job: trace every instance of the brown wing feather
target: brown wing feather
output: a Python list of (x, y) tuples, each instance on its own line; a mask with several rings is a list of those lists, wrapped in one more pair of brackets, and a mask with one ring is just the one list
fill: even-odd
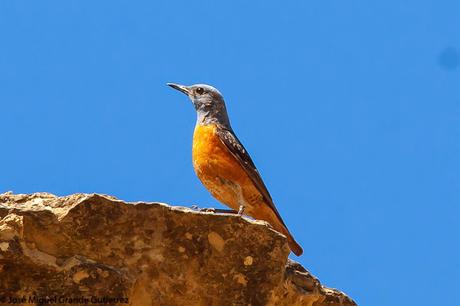
[(218, 127), (217, 132), (220, 139), (225, 145), (232, 154), (239, 162), (243, 167), (246, 172), (256, 187), (263, 197), (265, 201), (270, 207), (276, 215), (282, 224), (287, 228), (285, 224), (275, 206), (266, 186), (265, 185), (259, 173), (250, 156), (235, 134), (232, 131), (222, 127)]

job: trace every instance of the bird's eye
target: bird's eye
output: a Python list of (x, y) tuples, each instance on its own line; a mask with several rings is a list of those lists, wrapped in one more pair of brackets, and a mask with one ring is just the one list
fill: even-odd
[(198, 87), (197, 89), (196, 87), (196, 93), (201, 95), (202, 94), (204, 93), (204, 89), (202, 87)]

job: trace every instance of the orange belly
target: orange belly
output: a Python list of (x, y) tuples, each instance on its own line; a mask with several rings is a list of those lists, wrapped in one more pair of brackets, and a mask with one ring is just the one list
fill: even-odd
[(245, 171), (219, 138), (216, 132), (216, 125), (196, 125), (194, 133), (192, 155), (194, 169), (197, 175), (203, 184), (217, 200), (235, 210), (239, 209), (240, 205), (244, 205), (247, 213), (250, 215), (257, 205), (263, 204), (263, 197), (258, 191)]

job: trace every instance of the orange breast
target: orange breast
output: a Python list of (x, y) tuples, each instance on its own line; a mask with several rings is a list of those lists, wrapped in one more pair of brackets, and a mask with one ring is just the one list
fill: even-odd
[(219, 138), (216, 129), (216, 125), (197, 125), (194, 132), (192, 156), (194, 169), (197, 175), (203, 184), (211, 193), (216, 199), (237, 211), (240, 205), (246, 205), (247, 194), (249, 190), (254, 188), (250, 179), (239, 163), (229, 151)]

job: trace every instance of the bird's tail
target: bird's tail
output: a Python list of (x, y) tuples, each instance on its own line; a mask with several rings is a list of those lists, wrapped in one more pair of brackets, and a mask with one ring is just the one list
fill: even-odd
[(287, 239), (289, 247), (294, 254), (298, 256), (302, 255), (303, 251), (302, 247), (296, 242), (293, 236), (289, 231), (287, 227), (284, 223), (279, 214), (277, 211), (271, 210), (271, 214), (265, 215), (265, 219), (261, 218), (269, 222), (272, 227), (276, 230), (280, 232), (287, 237)]
[(293, 253), (297, 256), (301, 256), (303, 254), (303, 250), (301, 246), (296, 242), (292, 235), (288, 232), (287, 233), (287, 238), (289, 247)]
[[(291, 250), (296, 256), (300, 256), (304, 253), (302, 248), (296, 241), (285, 225), (284, 222), (280, 222), (277, 220), (279, 222), (275, 222), (278, 223), (274, 227), (274, 229), (280, 232), (287, 237), (287, 239), (288, 245)], [(271, 224), (274, 225), (276, 224)]]

